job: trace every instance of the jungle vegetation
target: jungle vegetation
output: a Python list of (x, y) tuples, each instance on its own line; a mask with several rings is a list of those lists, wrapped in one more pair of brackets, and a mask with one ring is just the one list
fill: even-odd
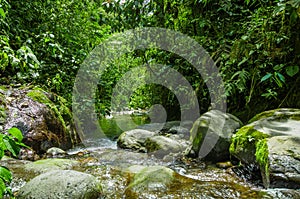
[[(300, 107), (300, 94), (299, 89), (300, 77), (299, 73), (300, 59), (300, 0), (246, 0), (242, 1), (234, 0), (227, 1), (205, 0), (128, 0), (124, 1), (116, 0), (33, 0), (29, 1), (13, 0), (0, 0), (0, 77), (2, 85), (37, 85), (49, 91), (55, 92), (68, 100), (69, 107), (72, 103), (72, 91), (75, 77), (80, 66), (91, 50), (113, 34), (140, 27), (160, 27), (180, 32), (194, 39), (208, 52), (215, 62), (225, 85), (225, 94), (227, 98), (227, 110), (246, 121), (260, 111), (281, 107)], [(210, 105), (209, 93), (202, 78), (188, 62), (175, 54), (155, 49), (147, 49), (126, 54), (115, 61), (102, 77), (97, 89), (97, 109), (99, 116), (109, 113), (113, 87), (127, 70), (150, 61), (167, 65), (181, 73), (191, 84), (197, 95), (201, 113), (206, 112)], [(168, 119), (179, 119), (178, 101), (172, 92), (162, 86), (151, 84), (137, 89), (131, 97), (130, 108), (136, 108), (146, 109), (155, 104), (162, 104), (168, 112)]]

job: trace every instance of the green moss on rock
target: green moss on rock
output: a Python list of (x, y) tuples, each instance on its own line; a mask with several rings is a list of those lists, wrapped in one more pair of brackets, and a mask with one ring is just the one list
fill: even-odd
[(52, 158), (54, 159), (46, 159), (40, 160), (27, 164), (26, 164), (24, 168), (26, 172), (41, 173), (42, 173), (54, 170), (61, 170), (70, 169), (79, 164), (80, 163), (74, 160), (64, 159)]
[(247, 163), (257, 163), (259, 166), (261, 171), (263, 182), (266, 187), (269, 185), (269, 167), (268, 150), (267, 139), (269, 135), (264, 133), (257, 130), (252, 126), (243, 126), (232, 138), (232, 142), (230, 146), (230, 154), (235, 156), (241, 160)]
[(202, 120), (198, 119), (198, 121), (197, 119), (193, 125), (192, 129), (190, 131), (190, 140), (192, 143), (192, 149), (197, 153), (199, 152), (201, 144), (202, 144), (204, 136), (203, 136), (206, 132), (207, 131), (207, 127), (209, 124), (210, 123), (206, 120)]
[(127, 188), (127, 190), (130, 189), (135, 192), (135, 191), (139, 192), (140, 191), (147, 190), (166, 189), (169, 184), (175, 179), (175, 175), (174, 177), (175, 172), (172, 170), (166, 167), (160, 166), (149, 166), (151, 167), (146, 167), (142, 169), (138, 172), (135, 175), (132, 182), (131, 182)]
[(232, 155), (236, 155), (240, 152), (254, 147), (255, 149), (255, 143), (260, 140), (268, 137), (268, 135), (254, 129), (253, 126), (243, 126), (232, 138), (230, 148), (230, 152)]
[(252, 118), (250, 119), (248, 123), (251, 123), (258, 120), (266, 118), (273, 116), (276, 111), (276, 108), (275, 110), (271, 110), (260, 113), (256, 115)]
[[(76, 142), (77, 137), (76, 134), (72, 136), (72, 133), (67, 127), (70, 123), (72, 120), (72, 114), (69, 108), (65, 105), (66, 101), (65, 99), (59, 96), (55, 95), (51, 96), (52, 101), (47, 97), (46, 92), (40, 88), (34, 88), (34, 90), (31, 90), (27, 92), (27, 96), (36, 101), (46, 105), (49, 108), (53, 111), (55, 115), (61, 123), (62, 125), (64, 133), (68, 133), (68, 137), (71, 139), (72, 145)], [(73, 136), (75, 136), (74, 140)]]
[(256, 150), (255, 154), (256, 160), (258, 163), (260, 167), (261, 173), (262, 178), (264, 186), (267, 187), (268, 187), (270, 183), (269, 174), (269, 157), (268, 159), (269, 152), (268, 148), (267, 139), (264, 139), (257, 141), (256, 146)]
[(289, 119), (300, 120), (300, 111), (299, 109), (285, 108), (278, 108), (280, 109), (276, 109), (262, 112), (263, 113), (258, 114), (251, 119), (250, 118), (249, 123), (251, 123), (262, 119), (269, 118), (273, 117), (273, 119)]
[[(67, 128), (65, 122), (64, 118), (63, 118), (61, 113), (58, 109), (56, 105), (46, 96), (44, 91), (40, 89), (36, 89), (28, 92), (27, 95), (29, 97), (35, 101), (39, 102), (46, 105), (48, 107), (53, 111), (62, 124), (65, 129)], [(62, 109), (64, 112), (65, 110), (65, 108), (59, 108)], [(64, 114), (66, 114), (65, 111)]]

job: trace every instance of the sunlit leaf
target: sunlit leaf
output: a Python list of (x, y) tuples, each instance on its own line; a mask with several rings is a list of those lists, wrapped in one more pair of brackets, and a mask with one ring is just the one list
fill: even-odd
[(6, 188), (6, 186), (3, 180), (1, 178), (0, 181), (0, 198), (3, 198)]
[(8, 133), (12, 135), (13, 137), (17, 138), (18, 141), (21, 142), (23, 138), (22, 132), (17, 128), (15, 127), (11, 128), (8, 130)]
[(9, 151), (13, 154), (12, 155), (16, 157), (20, 150), (20, 148), (15, 142), (15, 141), (9, 138), (7, 139), (3, 139), (3, 141), (8, 151)]
[(0, 9), (0, 14), (4, 19), (6, 16), (5, 12), (1, 7)]
[(4, 182), (10, 183), (12, 179), (12, 175), (11, 173), (6, 167), (0, 166), (0, 178), (3, 179)]

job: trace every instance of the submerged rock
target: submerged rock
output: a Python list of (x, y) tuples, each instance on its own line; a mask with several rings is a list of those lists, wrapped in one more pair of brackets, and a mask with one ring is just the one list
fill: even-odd
[(241, 121), (233, 115), (216, 110), (211, 110), (203, 115), (195, 121), (191, 130), (191, 138), (190, 136), (191, 144), (186, 152), (186, 156), (194, 158), (199, 157), (214, 162), (225, 161), (229, 159), (230, 155), (229, 153), (230, 141), (233, 134), (241, 125)]
[[(129, 198), (136, 199), (141, 198), (145, 199), (158, 198), (263, 198), (264, 193), (252, 190), (246, 185), (237, 182), (235, 183), (233, 179), (223, 179), (224, 175), (216, 180), (215, 174), (212, 174), (211, 178), (206, 179), (201, 176), (203, 172), (198, 173), (195, 175), (191, 175), (183, 176), (166, 167), (160, 166), (145, 166), (135, 165), (126, 169), (124, 173), (127, 174), (129, 183), (125, 191), (125, 198)], [(191, 177), (198, 178), (193, 180)]]
[(148, 191), (153, 191), (157, 190), (161, 191), (166, 190), (173, 180), (176, 180), (175, 176), (175, 172), (173, 170), (163, 166), (148, 166), (150, 167), (142, 166), (132, 166), (127, 169), (127, 171), (132, 172), (134, 172), (134, 176), (132, 180), (128, 186), (125, 191), (126, 195), (131, 195), (132, 193), (130, 192), (135, 192), (135, 193), (139, 192)]
[(267, 111), (260, 114), (251, 119), (251, 123), (241, 128), (232, 139), (232, 143), (230, 147), (230, 151), (231, 155), (235, 156), (245, 164), (253, 164), (260, 168), (262, 180), (265, 187), (300, 188), (300, 113), (300, 109), (277, 109), (275, 110)]
[(38, 155), (45, 153), (50, 147), (58, 147), (64, 150), (71, 148), (75, 145), (80, 142), (80, 140), (75, 128), (70, 110), (65, 105), (66, 101), (62, 98), (52, 93), (48, 93), (41, 89), (37, 88), (30, 89), (30, 88), (22, 88), (17, 89), (10, 89), (6, 90), (0, 89), (0, 127), (6, 130), (12, 127), (16, 127), (20, 129), (24, 137), (24, 143), (31, 147)]
[(93, 199), (100, 198), (101, 194), (101, 185), (94, 176), (80, 172), (71, 170), (57, 170), (55, 171), (51, 171), (40, 175), (34, 178), (23, 186), (20, 190), (18, 194), (17, 198), (22, 199), (40, 199), (44, 198), (59, 199), (65, 198), (80, 199)]

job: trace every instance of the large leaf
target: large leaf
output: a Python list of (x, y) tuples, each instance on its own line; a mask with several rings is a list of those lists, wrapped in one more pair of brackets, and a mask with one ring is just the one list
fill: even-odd
[(15, 141), (8, 137), (5, 137), (3, 140), (4, 143), (8, 151), (9, 150), (12, 154), (12, 155), (16, 157), (18, 154), (20, 150), (20, 147), (17, 145)]
[(12, 179), (12, 175), (10, 171), (6, 167), (0, 166), (0, 178), (5, 182), (10, 183)]
[(15, 127), (11, 128), (8, 130), (8, 133), (12, 135), (13, 137), (17, 138), (18, 141), (21, 142), (23, 138), (22, 132), (17, 128)]
[(288, 66), (286, 69), (287, 76), (288, 74), (291, 78), (292, 77), (298, 73), (299, 71), (299, 66)]

